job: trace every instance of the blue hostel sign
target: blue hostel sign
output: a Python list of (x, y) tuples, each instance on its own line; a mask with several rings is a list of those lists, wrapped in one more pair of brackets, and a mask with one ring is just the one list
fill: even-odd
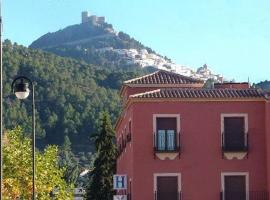
[(114, 174), (113, 179), (114, 190), (126, 190), (127, 188), (127, 175), (115, 175)]

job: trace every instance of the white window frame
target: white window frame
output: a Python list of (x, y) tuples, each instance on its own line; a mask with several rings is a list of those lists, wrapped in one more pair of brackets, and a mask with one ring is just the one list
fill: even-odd
[(160, 177), (177, 177), (178, 189), (179, 194), (182, 190), (181, 179), (181, 173), (154, 173), (154, 183), (153, 192), (154, 194), (157, 190), (157, 178)]
[(246, 200), (249, 200), (249, 173), (247, 172), (222, 172), (221, 175), (221, 191), (223, 192), (222, 195), (223, 195), (222, 197), (224, 200), (225, 184), (225, 176), (245, 176), (246, 188)]
[[(177, 128), (176, 133), (176, 140), (178, 145), (180, 141), (179, 141), (180, 125), (180, 114), (153, 114), (153, 138), (155, 138), (155, 132), (157, 135), (156, 130), (157, 124), (156, 122), (157, 118), (163, 118), (161, 117), (167, 118), (165, 117), (172, 118), (176, 118), (176, 130)], [(156, 140), (153, 140), (153, 146), (155, 146)]]
[(222, 134), (224, 134), (224, 118), (229, 117), (243, 117), (244, 119), (245, 136), (245, 145), (247, 145), (247, 136), (249, 128), (247, 127), (249, 127), (248, 124), (248, 114), (246, 113), (222, 113), (221, 116), (221, 146), (223, 145), (222, 143), (223, 137), (222, 139)]

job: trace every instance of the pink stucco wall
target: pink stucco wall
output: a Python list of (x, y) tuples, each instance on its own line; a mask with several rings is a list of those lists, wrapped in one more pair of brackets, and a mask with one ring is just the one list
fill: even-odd
[[(117, 136), (119, 134), (129, 119), (132, 118), (132, 143), (128, 145), (126, 151), (119, 157), (117, 169), (118, 173), (127, 173), (132, 180), (132, 200), (150, 200), (154, 199), (153, 181), (154, 181), (153, 173), (181, 173), (182, 179), (182, 191), (185, 200), (214, 200), (219, 199), (219, 195), (221, 190), (221, 172), (249, 172), (249, 191), (258, 191), (267, 190), (266, 140), (270, 142), (270, 138), (265, 138), (266, 123), (270, 118), (270, 112), (266, 117), (265, 113), (266, 107), (264, 102), (254, 102), (250, 101), (242, 102), (179, 102), (169, 102), (139, 102), (132, 104), (126, 112), (124, 117), (117, 129)], [(248, 113), (249, 135), (249, 141), (250, 147), (248, 159), (240, 160), (228, 160), (222, 159), (221, 152), (221, 113)], [(153, 152), (153, 114), (180, 114), (181, 143), (182, 147), (181, 157), (171, 161), (167, 160), (163, 161), (158, 159), (154, 159)], [(270, 133), (270, 128), (267, 128), (268, 136)], [(270, 110), (269, 103), (266, 109)], [(268, 160), (268, 166), (270, 166), (270, 160)], [(268, 173), (268, 179), (270, 182), (270, 176)], [(270, 153), (270, 147), (267, 152)]]
[(270, 191), (270, 101), (268, 101), (265, 106), (265, 111), (266, 115), (265, 119), (266, 129), (265, 127), (266, 137), (266, 143), (267, 151), (266, 155), (267, 161), (267, 169), (268, 169), (267, 173), (268, 187), (268, 191)]
[[(121, 122), (117, 128), (116, 131), (116, 136), (117, 142), (125, 130), (125, 128), (128, 130), (129, 121), (131, 121), (131, 142), (127, 143), (126, 147), (120, 156), (118, 157), (117, 162), (117, 174), (124, 174), (128, 175), (128, 182), (127, 180), (128, 185), (128, 189), (127, 193), (130, 189), (130, 186), (129, 181), (133, 179), (133, 172), (134, 160), (133, 153), (134, 145), (132, 145), (133, 139), (134, 139), (134, 135), (133, 114), (133, 109), (134, 108), (130, 107), (123, 113), (123, 117)], [(119, 194), (123, 194), (125, 193), (119, 192)], [(131, 182), (131, 186), (133, 183), (134, 182)]]

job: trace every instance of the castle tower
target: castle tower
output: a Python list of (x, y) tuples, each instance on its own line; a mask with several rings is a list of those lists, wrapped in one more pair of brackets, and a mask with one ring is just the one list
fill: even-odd
[(86, 11), (82, 12), (82, 16), (81, 14), (82, 18), (82, 23), (85, 23), (89, 21), (89, 15), (88, 11)]
[(97, 21), (98, 21), (99, 24), (101, 24), (105, 23), (105, 17), (98, 17)]

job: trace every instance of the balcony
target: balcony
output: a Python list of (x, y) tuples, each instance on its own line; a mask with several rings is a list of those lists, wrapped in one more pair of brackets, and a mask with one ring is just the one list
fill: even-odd
[[(157, 191), (155, 191), (154, 196), (154, 200), (161, 200), (163, 199), (159, 196), (161, 196), (159, 192)], [(176, 195), (178, 196), (174, 199), (177, 200), (182, 200), (183, 199), (182, 196), (182, 192), (180, 191), (181, 192), (178, 191)], [(164, 196), (170, 196), (170, 194), (166, 195)]]
[(249, 144), (248, 135), (247, 133), (245, 134), (245, 138), (241, 139), (243, 140), (236, 143), (226, 142), (225, 143), (224, 134), (223, 132), (222, 137), (222, 151), (225, 152), (247, 152), (248, 150)]
[(162, 160), (164, 160), (167, 158), (169, 158), (171, 160), (175, 159), (175, 158), (178, 154), (180, 159), (180, 154), (181, 148), (180, 143), (181, 139), (180, 137), (180, 133), (176, 134), (174, 139), (172, 144), (172, 141), (169, 145), (169, 143), (166, 138), (165, 142), (161, 145), (159, 145), (159, 143), (158, 138), (156, 133), (154, 133), (153, 141), (154, 157), (154, 158), (158, 157)]
[(222, 148), (221, 146), (222, 151), (222, 155), (223, 159), (225, 157), (229, 159), (230, 160), (234, 158), (241, 159), (246, 158), (244, 157), (248, 158), (249, 144), (249, 137), (248, 133), (242, 134), (245, 136), (237, 140), (227, 140), (226, 142), (225, 136), (226, 132), (225, 135), (223, 132), (222, 137)]
[(220, 192), (220, 200), (270, 200), (270, 196), (268, 191), (249, 191), (248, 193), (238, 192), (230, 192), (228, 193), (224, 192)]
[(173, 145), (169, 145), (169, 143), (166, 139), (165, 141), (165, 144), (161, 146), (159, 146), (159, 143), (158, 138), (156, 133), (154, 133), (154, 151), (158, 153), (168, 153), (179, 152), (180, 150), (180, 133), (178, 134), (176, 134), (176, 136), (173, 142)]

